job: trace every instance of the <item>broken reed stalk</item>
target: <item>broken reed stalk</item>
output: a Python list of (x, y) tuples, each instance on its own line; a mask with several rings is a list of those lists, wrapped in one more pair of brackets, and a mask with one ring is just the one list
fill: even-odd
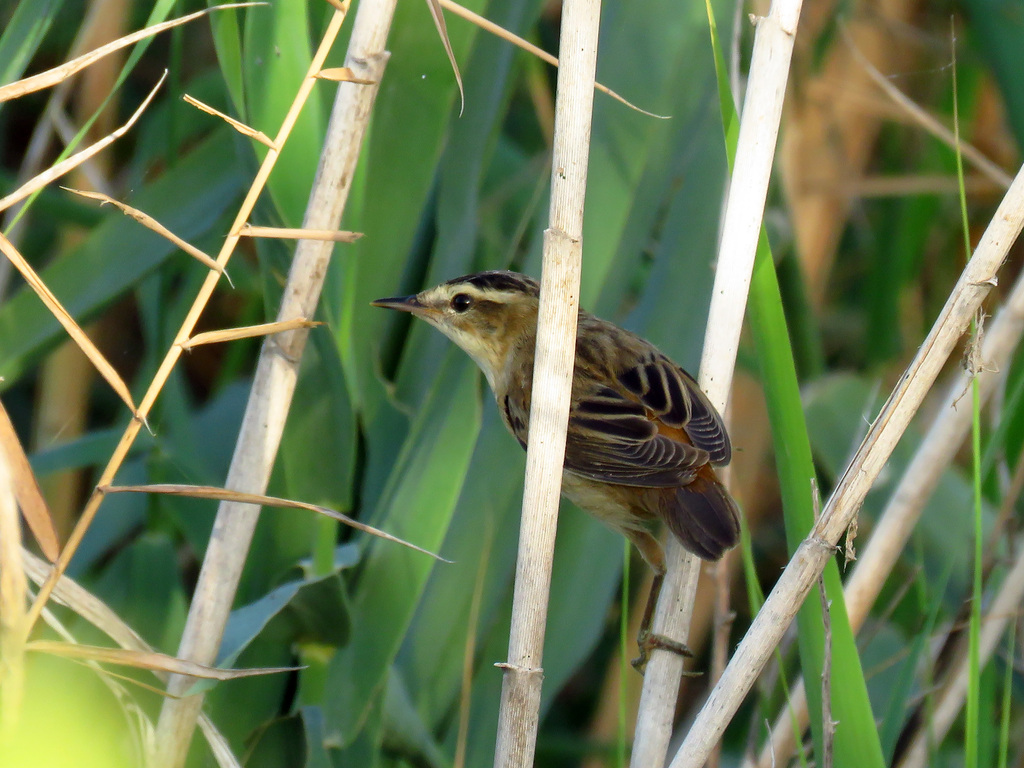
[(557, 83), (549, 226), (545, 233), (528, 449), (508, 657), (504, 672), (494, 764), (496, 768), (516, 768), (533, 765), (543, 676), (542, 656), (560, 493), (576, 341), (584, 211), (600, 18), (600, 0), (566, 0), (563, 7), (559, 48), (562, 56)]
[[(750, 77), (742, 112), (734, 168), (724, 214), (723, 229), (700, 369), (699, 383), (719, 412), (726, 412), (744, 314), (774, 155), (794, 40), (801, 8), (801, 0), (774, 0), (768, 16), (758, 19), (750, 68)], [(684, 659), (673, 653), (655, 648), (646, 671), (637, 722), (631, 765), (635, 768), (665, 765)], [(658, 603), (652, 629), (656, 633), (687, 642), (701, 561), (669, 536), (666, 549), (667, 574)]]
[[(844, 598), (852, 630), (856, 633), (863, 624), (943, 474), (956, 455), (971, 426), (972, 413), (970, 408), (956, 406), (970, 386), (972, 374), (964, 371), (950, 383), (937, 414), (879, 518), (844, 587)], [(1006, 376), (1013, 355), (1024, 332), (1024, 275), (1020, 275), (1006, 301), (982, 336), (981, 357), (983, 368), (977, 372), (981, 402), (985, 403)], [(809, 725), (806, 698), (802, 679), (793, 690), (789, 704), (776, 719), (770, 738), (759, 755), (758, 768), (768, 768), (785, 762), (795, 749), (793, 722), (795, 718), (801, 732)]]
[(721, 680), (709, 696), (672, 763), (670, 768), (695, 768), (701, 765), (771, 656), (833, 552), (836, 543), (854, 519), (866, 495), (949, 356), (995, 282), (996, 273), (1024, 225), (1024, 167), (1015, 178), (924, 343), (882, 409), (836, 487), (818, 522), (794, 555), (743, 638)]
[[(380, 81), (389, 56), (385, 47), (395, 7), (395, 0), (365, 0), (359, 5), (345, 62), (363, 80), (374, 84), (339, 83), (321, 159), (302, 227), (326, 230), (337, 228), (354, 178), (358, 157)], [(226, 485), (228, 489), (251, 492), (265, 491), (284, 427), (308, 331), (300, 328), (264, 342)], [(179, 657), (209, 663), (215, 659), (260, 510), (254, 505), (225, 502), (220, 505), (179, 649)], [(297, 247), (279, 311), (280, 319), (313, 316), (334, 244), (329, 241), (301, 240)], [(176, 768), (184, 762), (203, 696), (165, 699), (157, 731), (157, 756), (165, 768)], [(335, 12), (305, 84), (313, 82), (330, 42), (338, 31), (346, 13)], [(173, 696), (182, 696), (192, 683), (187, 677), (173, 677), (167, 689)]]

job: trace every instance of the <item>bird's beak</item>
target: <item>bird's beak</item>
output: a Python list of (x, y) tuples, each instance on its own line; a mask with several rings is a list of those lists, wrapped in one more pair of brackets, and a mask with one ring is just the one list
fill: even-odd
[(413, 313), (421, 313), (426, 307), (419, 300), (417, 295), (403, 297), (383, 298), (371, 302), (371, 306), (386, 308)]

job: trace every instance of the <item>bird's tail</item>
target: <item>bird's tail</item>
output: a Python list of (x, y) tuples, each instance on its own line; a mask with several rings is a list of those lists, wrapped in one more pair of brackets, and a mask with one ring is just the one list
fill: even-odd
[(712, 469), (706, 466), (702, 468), (694, 480), (676, 491), (677, 506), (673, 514), (667, 516), (668, 527), (687, 549), (705, 560), (719, 560), (726, 550), (736, 545), (739, 540), (739, 511), (736, 503), (715, 475)]

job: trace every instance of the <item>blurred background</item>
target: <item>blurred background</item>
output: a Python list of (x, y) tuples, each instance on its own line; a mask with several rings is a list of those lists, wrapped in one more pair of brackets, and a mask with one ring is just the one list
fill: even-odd
[[(390, 59), (342, 226), (366, 235), (336, 252), (269, 493), (329, 506), (445, 556), (449, 566), (296, 510), (263, 510), (222, 657), (237, 666), (303, 666), (302, 671), (216, 684), (205, 708), (246, 766), (484, 766), (491, 761), (511, 601), (524, 455), (498, 419), (486, 384), (470, 360), (429, 327), (368, 306), (371, 299), (408, 293), (467, 272), (508, 267), (539, 276), (541, 237), (547, 218), (555, 71), (453, 15), (447, 27), (466, 87), (462, 115), (454, 77), (424, 2), (402, 1), (389, 39)], [(915, 117), (915, 109), (952, 131), (954, 46), (961, 136), (991, 162), (965, 164), (966, 201), (973, 236), (981, 233), (1018, 165), (1024, 128), (1024, 4), (1018, 0), (849, 0), (805, 4), (766, 215), (820, 483), (826, 494), (941, 308), (965, 261), (954, 151)], [(60, 184), (103, 192), (143, 210), (209, 254), (217, 251), (262, 158), (263, 147), (181, 101), (185, 92), (274, 136), (333, 8), (321, 0), (273, 0), (261, 7), (219, 12), (104, 60), (61, 86), (0, 105), (0, 194), (50, 165), (80, 130), (91, 142), (122, 124), (166, 68), (169, 81), (132, 131)], [(647, 337), (696, 375), (711, 288), (726, 172), (722, 122), (704, 3), (606, 0), (597, 79), (660, 120), (597, 93), (586, 218), (582, 305)], [(2, 227), (129, 383), (137, 400), (145, 390), (205, 276), (205, 268), (118, 212), (51, 185), (18, 214), (5, 212)], [(647, 569), (619, 538), (565, 503), (560, 520), (545, 656), (544, 710), (538, 766), (618, 766), (631, 729), (641, 678), (622, 661), (620, 618), (645, 602)], [(0, 394), (32, 459), (61, 535), (65, 537), (131, 416), (6, 261), (0, 263)], [(972, 581), (972, 481), (956, 467), (945, 476), (860, 638), (861, 660), (887, 761), (935, 671), (923, 656), (957, 620)], [(211, 501), (119, 494), (106, 499), (68, 571), (162, 652), (175, 653), (216, 508)], [(255, 364), (257, 340), (202, 347), (182, 356), (116, 482), (223, 485)], [(0, 84), (35, 73), (150, 23), (205, 7), (195, 0), (0, 0)], [(789, 558), (756, 350), (744, 339), (732, 402), (733, 486), (745, 513), (757, 585), (767, 592)], [(108, 721), (73, 738), (96, 745), (99, 765), (132, 764), (131, 717), (86, 667), (38, 654), (31, 657), (29, 691), (66, 690), (25, 703), (42, 724), (38, 766), (59, 722)], [(243, 241), (197, 330), (273, 320), (291, 258), (289, 242)], [(257, 225), (300, 226), (336, 86), (323, 81), (314, 92), (251, 219)], [(983, 419), (985, 520), (1013, 504), (1024, 429), (1021, 366), (1014, 365)], [(979, 755), (1024, 760), (1023, 683), (1011, 645), (982, 672), (987, 729)], [(734, 765), (761, 742), (799, 665), (791, 642), (726, 734), (722, 765)], [(560, 4), (537, 0), (469, 1), (466, 6), (556, 54)], [(697, 669), (707, 670), (714, 590), (732, 585), (733, 644), (752, 615), (739, 556), (707, 577), (692, 639)], [(720, 34), (733, 67), (744, 72), (753, 32), (749, 17), (768, 8), (713, 0)], [(912, 429), (868, 498), (861, 518), (861, 542), (919, 438)], [(963, 733), (957, 728), (935, 748), (933, 765), (962, 765)], [(678, 718), (691, 717), (706, 690), (708, 675), (685, 680)], [(66, 610), (63, 616), (81, 642), (109, 642)], [(987, 306), (993, 310), (1020, 267), (1011, 257)], [(133, 702), (154, 717), (161, 697), (131, 686)], [(204, 741), (195, 737), (190, 764), (213, 764)], [(341, 66), (351, 18), (327, 65)], [(999, 716), (1007, 709), (1007, 743), (1000, 748)]]

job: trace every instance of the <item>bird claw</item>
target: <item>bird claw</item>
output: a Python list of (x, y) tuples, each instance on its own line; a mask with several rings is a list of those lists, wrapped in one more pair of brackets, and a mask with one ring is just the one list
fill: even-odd
[[(654, 649), (666, 650), (677, 654), (685, 658), (692, 658), (693, 654), (686, 644), (663, 635), (644, 631), (638, 639), (640, 655), (631, 661), (631, 665), (641, 674), (644, 674), (650, 653)], [(683, 672), (684, 676), (694, 677), (701, 676), (699, 672)]]

